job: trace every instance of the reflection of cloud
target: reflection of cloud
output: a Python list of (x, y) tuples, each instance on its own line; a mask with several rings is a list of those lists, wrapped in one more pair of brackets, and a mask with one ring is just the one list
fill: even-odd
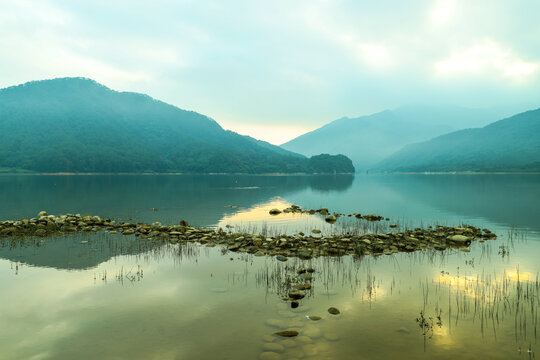
[(233, 226), (237, 232), (241, 230), (259, 232), (259, 230), (273, 226), (279, 227), (280, 234), (285, 232), (308, 231), (316, 227), (322, 230), (325, 228), (330, 229), (331, 225), (327, 224), (322, 217), (316, 215), (292, 213), (282, 213), (278, 215), (270, 215), (269, 211), (274, 208), (282, 210), (290, 206), (290, 203), (281, 198), (277, 197), (267, 202), (259, 204), (244, 210), (240, 210), (233, 214), (224, 216), (219, 222), (217, 226), (225, 229), (226, 225)]
[(489, 276), (467, 275), (465, 276), (445, 274), (441, 274), (436, 277), (435, 281), (440, 284), (447, 285), (453, 292), (461, 292), (471, 297), (476, 298), (483, 297), (481, 298), (489, 302), (492, 301), (503, 292), (508, 291), (510, 283), (518, 284), (524, 282), (530, 282), (534, 281), (533, 273), (527, 272), (521, 272), (518, 270), (505, 270), (503, 276), (498, 276), (493, 278)]
[(439, 327), (436, 323), (433, 327), (433, 340), (436, 345), (441, 346), (449, 346), (454, 344), (454, 342), (452, 338), (449, 333), (448, 327), (443, 325), (444, 326)]

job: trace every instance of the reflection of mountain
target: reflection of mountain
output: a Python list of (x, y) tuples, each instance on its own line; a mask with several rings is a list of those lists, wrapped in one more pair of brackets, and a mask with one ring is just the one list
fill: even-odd
[(412, 203), (423, 202), (435, 208), (456, 214), (463, 217), (484, 218), (495, 223), (508, 226), (515, 226), (540, 231), (540, 223), (538, 219), (538, 199), (540, 199), (540, 175), (435, 175), (431, 176), (421, 175), (403, 175), (401, 176), (388, 176), (396, 181), (385, 181), (384, 185), (393, 191), (405, 197), (407, 202)]
[[(325, 176), (155, 176), (138, 176), (0, 176), (0, 220), (35, 217), (40, 210), (47, 210), (50, 214), (73, 213), (86, 213), (124, 220), (134, 220), (147, 223), (158, 221), (165, 223), (177, 223), (182, 218), (197, 226), (211, 226), (216, 224), (225, 216), (237, 213), (241, 209), (251, 208), (274, 198), (305, 189), (317, 191), (344, 191), (352, 185), (354, 175)], [(0, 239), (0, 257), (38, 266), (73, 269), (90, 268), (119, 254), (139, 254), (158, 246), (158, 243), (147, 243), (127, 237), (104, 237), (100, 235), (84, 237), (90, 243), (81, 243), (83, 235), (48, 239), (39, 247), (29, 241), (22, 246), (9, 248), (9, 239)], [(235, 208), (226, 208), (229, 204)]]
[[(43, 209), (52, 214), (69, 213), (89, 213), (105, 217), (127, 219), (131, 218), (143, 222), (177, 223), (181, 219), (185, 219), (197, 226), (206, 226), (215, 225), (224, 215), (234, 213), (236, 209), (224, 207), (230, 205), (245, 208), (249, 208), (256, 204), (267, 201), (277, 196), (283, 196), (303, 189), (344, 191), (352, 185), (354, 175), (288, 176), (236, 176), (232, 175), (216, 176), (195, 175), (191, 176), (138, 176), (0, 176), (0, 219), (31, 218)], [(153, 212), (151, 208), (157, 208), (158, 212)]]
[(132, 236), (94, 234), (76, 234), (74, 235), (40, 239), (35, 238), (22, 240), (4, 238), (0, 239), (0, 258), (33, 266), (80, 270), (94, 267), (116, 256), (123, 255), (136, 255), (144, 253), (162, 246), (163, 242), (137, 239)]

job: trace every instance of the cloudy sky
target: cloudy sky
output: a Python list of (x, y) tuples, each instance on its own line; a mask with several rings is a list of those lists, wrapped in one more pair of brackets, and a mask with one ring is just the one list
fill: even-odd
[(185, 109), (194, 110), (214, 118), (224, 127), (276, 143), (280, 143), (342, 116), (354, 117), (408, 104), (452, 104), (470, 107), (489, 107), (505, 105), (540, 106), (540, 0), (381, 0), (375, 1), (347, 0), (221, 0), (217, 1), (189, 0), (0, 0), (0, 88), (33, 80), (70, 76), (88, 77), (117, 90), (142, 92)]

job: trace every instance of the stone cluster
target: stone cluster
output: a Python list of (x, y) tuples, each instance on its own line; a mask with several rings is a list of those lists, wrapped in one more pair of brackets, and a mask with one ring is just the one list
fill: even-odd
[(120, 233), (124, 235), (134, 235), (142, 238), (167, 240), (172, 243), (185, 242), (197, 242), (211, 247), (221, 245), (230, 251), (248, 253), (258, 256), (279, 256), (278, 260), (284, 261), (289, 257), (297, 257), (304, 259), (321, 256), (338, 256), (350, 254), (363, 255), (373, 254), (378, 255), (413, 251), (431, 248), (439, 250), (456, 247), (467, 247), (475, 240), (493, 239), (497, 236), (487, 229), (482, 230), (471, 226), (456, 227), (438, 226), (433, 228), (408, 230), (383, 234), (339, 235), (322, 236), (318, 231), (311, 235), (299, 234), (268, 237), (257, 234), (227, 232), (221, 229), (192, 228), (188, 223), (182, 220), (178, 225), (163, 225), (157, 222), (152, 224), (121, 222), (89, 215), (69, 214), (56, 216), (41, 212), (39, 217), (14, 221), (0, 221), (0, 237), (19, 237), (36, 236), (41, 237), (78, 232), (96, 232), (106, 230), (111, 233)]
[(348, 217), (356, 217), (357, 219), (361, 219), (369, 221), (380, 221), (384, 220), (389, 221), (390, 219), (379, 215), (369, 214), (363, 215), (359, 213), (346, 214), (338, 213), (334, 212), (331, 216), (328, 208), (312, 209), (303, 209), (297, 205), (291, 205), (291, 206), (282, 210), (275, 208), (271, 209), (269, 212), (270, 215), (278, 215), (282, 213), (292, 213), (309, 214), (313, 215), (317, 214), (325, 216), (325, 221), (331, 223), (336, 222), (339, 217), (347, 216)]

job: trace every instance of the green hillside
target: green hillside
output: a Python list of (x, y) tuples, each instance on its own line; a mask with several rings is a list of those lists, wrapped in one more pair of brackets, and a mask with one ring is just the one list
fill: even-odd
[(441, 172), (454, 171), (525, 172), (540, 171), (540, 108), (519, 114), (493, 123), (482, 128), (461, 130), (444, 135), (425, 142), (409, 145), (386, 159), (376, 166), (377, 170), (422, 172), (426, 171)]
[(39, 172), (146, 172), (237, 173), (354, 172), (351, 164), (346, 164), (341, 157), (325, 158), (324, 166), (301, 155), (284, 150), (276, 146), (225, 130), (215, 121), (196, 112), (183, 110), (142, 94), (114, 91), (89, 79), (79, 78), (58, 79), (32, 82), (0, 90), (0, 169), (22, 169)]

